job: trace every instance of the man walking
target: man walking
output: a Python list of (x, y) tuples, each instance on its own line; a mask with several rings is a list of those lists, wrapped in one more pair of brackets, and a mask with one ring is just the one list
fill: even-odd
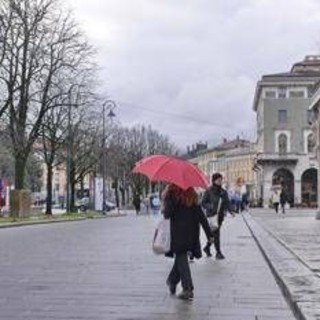
[[(225, 258), (221, 251), (220, 240), (220, 231), (224, 218), (226, 211), (232, 212), (233, 211), (230, 204), (228, 195), (226, 191), (222, 187), (223, 176), (219, 173), (214, 173), (212, 176), (212, 184), (210, 188), (206, 190), (202, 200), (202, 205), (206, 212), (207, 216), (210, 220), (214, 217), (216, 217), (217, 224), (214, 228), (214, 244), (216, 252), (216, 259), (223, 259)], [(208, 257), (212, 256), (210, 249), (211, 243), (208, 242), (204, 248), (204, 251)]]

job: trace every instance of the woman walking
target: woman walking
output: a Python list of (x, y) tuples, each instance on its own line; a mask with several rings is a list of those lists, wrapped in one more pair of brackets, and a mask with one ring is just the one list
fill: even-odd
[(182, 291), (177, 297), (184, 300), (192, 300), (194, 296), (193, 292), (194, 288), (188, 258), (188, 253), (191, 253), (193, 257), (199, 259), (201, 256), (200, 233), (200, 224), (205, 232), (209, 241), (213, 235), (207, 220), (198, 202), (198, 198), (197, 194), (193, 188), (189, 188), (184, 190), (175, 185), (169, 184), (162, 193), (163, 206), (162, 210), (165, 218), (170, 219), (171, 229), (171, 250), (167, 255), (175, 258), (173, 267), (168, 277), (167, 282), (171, 294), (175, 294), (177, 285), (181, 280)]
[(278, 213), (280, 200), (280, 191), (276, 189), (274, 189), (272, 195), (272, 203), (276, 213)]

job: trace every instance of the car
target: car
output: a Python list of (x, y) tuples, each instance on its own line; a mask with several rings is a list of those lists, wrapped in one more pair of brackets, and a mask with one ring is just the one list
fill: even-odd
[(89, 207), (90, 201), (89, 197), (85, 197), (81, 198), (78, 202), (77, 200), (76, 206), (81, 212), (85, 212)]
[(116, 204), (107, 200), (106, 199), (105, 204), (104, 210), (108, 212), (109, 211), (116, 209), (117, 205), (116, 207)]
[[(90, 200), (89, 197), (83, 197), (85, 198), (81, 198), (77, 203), (77, 208), (82, 212), (84, 212), (88, 210), (90, 204)], [(116, 209), (116, 204), (108, 200), (106, 200), (105, 203), (104, 210), (108, 212), (112, 210)]]

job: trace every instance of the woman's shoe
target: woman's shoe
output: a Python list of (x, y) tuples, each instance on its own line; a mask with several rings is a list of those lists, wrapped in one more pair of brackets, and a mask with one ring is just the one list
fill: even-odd
[(193, 291), (191, 290), (183, 290), (178, 296), (178, 298), (182, 300), (186, 300), (188, 301), (193, 300), (194, 296)]
[(171, 283), (168, 279), (166, 282), (166, 283), (169, 288), (170, 294), (173, 295), (176, 293), (176, 285)]
[(218, 252), (216, 255), (216, 259), (218, 260), (222, 260), (226, 258), (225, 257), (221, 252)]
[(203, 249), (203, 250), (206, 254), (207, 257), (211, 257), (212, 255), (209, 247), (207, 246), (206, 245)]

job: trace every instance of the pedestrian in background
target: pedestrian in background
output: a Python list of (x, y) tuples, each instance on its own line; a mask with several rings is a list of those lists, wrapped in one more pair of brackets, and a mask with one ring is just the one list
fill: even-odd
[[(216, 259), (223, 259), (225, 258), (221, 251), (220, 236), (220, 232), (225, 215), (227, 211), (233, 214), (233, 210), (231, 206), (227, 192), (222, 188), (223, 176), (219, 173), (214, 173), (212, 176), (212, 184), (210, 188), (206, 190), (202, 200), (202, 207), (206, 210), (206, 214), (208, 218), (217, 216), (217, 227), (214, 231), (214, 244), (216, 252)], [(208, 257), (212, 256), (210, 249), (211, 245), (209, 241), (203, 249)]]
[(197, 259), (201, 258), (200, 231), (200, 224), (204, 230), (209, 241), (213, 235), (210, 228), (207, 220), (198, 202), (198, 195), (192, 187), (184, 190), (173, 184), (169, 184), (164, 190), (162, 194), (162, 212), (165, 218), (170, 219), (171, 229), (171, 250), (168, 256), (174, 256), (174, 264), (167, 279), (167, 283), (171, 294), (175, 294), (177, 285), (181, 280), (182, 291), (177, 297), (184, 300), (192, 300), (194, 296), (193, 292), (194, 288), (189, 264), (188, 255), (190, 253)]
[(145, 214), (149, 214), (150, 212), (150, 202), (148, 197), (145, 197), (142, 202)]
[(150, 196), (150, 204), (151, 212), (155, 215), (159, 213), (160, 211), (161, 203), (158, 195), (155, 194)]
[(278, 189), (274, 189), (272, 193), (271, 200), (272, 200), (273, 208), (274, 208), (276, 213), (278, 213), (280, 200), (280, 191)]
[(246, 184), (244, 180), (242, 180), (241, 185), (240, 191), (241, 197), (241, 211), (248, 211), (248, 193)]
[(282, 188), (280, 194), (280, 204), (282, 211), (283, 214), (285, 214), (285, 207), (287, 200), (286, 192), (285, 192), (284, 188)]
[(141, 200), (139, 194), (135, 194), (133, 198), (133, 204), (135, 208), (136, 214), (136, 215), (140, 215), (139, 214), (141, 210)]

